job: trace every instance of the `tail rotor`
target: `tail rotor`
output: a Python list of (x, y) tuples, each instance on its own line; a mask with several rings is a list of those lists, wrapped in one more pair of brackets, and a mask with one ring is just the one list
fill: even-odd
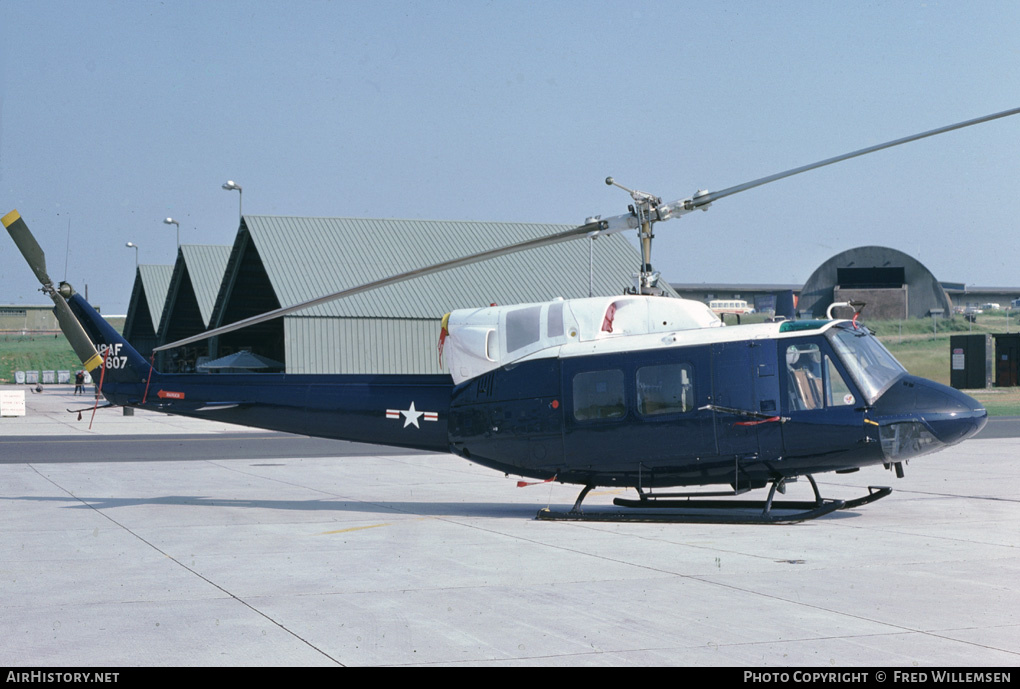
[(46, 270), (45, 254), (16, 209), (2, 217), (2, 222), (31, 268), (42, 285), (41, 290), (53, 300), (57, 319), (62, 331), (86, 369), (91, 373), (99, 369), (102, 364), (102, 358), (69, 307), (67, 302), (76, 292), (67, 282), (62, 282), (55, 287)]

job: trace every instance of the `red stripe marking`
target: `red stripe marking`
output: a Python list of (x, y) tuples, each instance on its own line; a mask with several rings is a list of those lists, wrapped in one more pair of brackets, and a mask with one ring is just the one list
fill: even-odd
[(773, 416), (766, 419), (751, 421), (735, 422), (734, 425), (737, 426), (753, 426), (762, 424), (766, 423), (777, 422), (781, 420), (781, 417), (777, 416)]
[(555, 481), (557, 477), (555, 476), (548, 479), (542, 481), (532, 482), (528, 482), (521, 480), (517, 481), (517, 488), (532, 486), (533, 485), (540, 485), (551, 482)]

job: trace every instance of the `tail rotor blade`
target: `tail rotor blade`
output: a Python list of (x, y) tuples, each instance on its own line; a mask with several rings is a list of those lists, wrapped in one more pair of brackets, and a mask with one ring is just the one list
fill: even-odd
[(63, 333), (84, 366), (90, 373), (97, 369), (102, 363), (102, 358), (79, 322), (72, 312), (61, 292), (55, 291), (50, 295), (54, 302), (57, 319)]
[(45, 254), (27, 227), (17, 210), (13, 210), (3, 217), (2, 221), (24, 257), (42, 285), (53, 285), (46, 271)]

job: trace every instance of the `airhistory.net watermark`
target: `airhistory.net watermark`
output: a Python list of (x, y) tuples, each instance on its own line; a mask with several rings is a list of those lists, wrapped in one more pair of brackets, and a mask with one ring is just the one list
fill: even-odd
[(31, 683), (68, 683), (72, 684), (87, 683), (117, 683), (120, 672), (66, 672), (44, 671), (12, 671), (6, 673), (5, 682), (10, 683), (16, 682)]

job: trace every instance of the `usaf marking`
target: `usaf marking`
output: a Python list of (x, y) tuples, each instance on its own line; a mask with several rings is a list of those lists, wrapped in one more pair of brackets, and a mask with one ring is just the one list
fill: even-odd
[(408, 410), (386, 409), (386, 419), (399, 419), (402, 415), (405, 419), (403, 427), (405, 428), (411, 425), (420, 428), (419, 420), (430, 421), (438, 421), (438, 412), (417, 411), (415, 407), (415, 403), (412, 401)]

